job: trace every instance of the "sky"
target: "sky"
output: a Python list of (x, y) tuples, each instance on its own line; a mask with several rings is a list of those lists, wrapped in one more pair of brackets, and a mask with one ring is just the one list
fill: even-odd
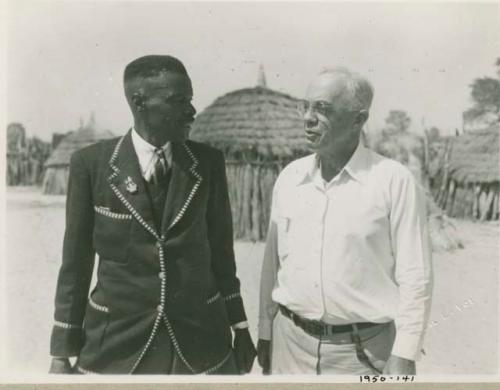
[(475, 78), (496, 75), (495, 61), (500, 55), (500, 3), (417, 3), (389, 2), (383, 3), (341, 2), (200, 2), (34, 1), (18, 0), (8, 2), (7, 35), (7, 121), (23, 123), (29, 136), (50, 140), (53, 132), (65, 132), (78, 127), (81, 119), (85, 121), (94, 113), (97, 127), (109, 129), (120, 136), (132, 125), (132, 118), (123, 94), (122, 73), (127, 63), (140, 56), (148, 54), (171, 54), (183, 61), (193, 82), (195, 107), (200, 112), (220, 96), (228, 92), (256, 85), (259, 65), (263, 63), (269, 88), (303, 98), (309, 80), (324, 67), (346, 66), (365, 75), (374, 84), (375, 96), (367, 126), (369, 132), (382, 127), (390, 109), (404, 109), (412, 119), (411, 131), (420, 132), (423, 127), (437, 126), (446, 134), (462, 127), (462, 112), (471, 106), (470, 85)]

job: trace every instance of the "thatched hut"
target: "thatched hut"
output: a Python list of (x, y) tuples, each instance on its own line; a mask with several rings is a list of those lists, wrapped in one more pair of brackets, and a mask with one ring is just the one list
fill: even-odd
[(441, 154), (433, 163), (430, 170), (432, 191), (437, 203), (450, 216), (461, 218), (483, 220), (498, 220), (500, 212), (500, 163), (499, 159), (500, 145), (500, 123), (488, 128), (454, 137), (445, 138)]
[(93, 123), (80, 127), (76, 132), (71, 132), (60, 141), (45, 164), (46, 171), (43, 182), (43, 194), (58, 195), (66, 194), (69, 174), (69, 164), (71, 156), (75, 151), (84, 147), (102, 140), (114, 137), (113, 133), (108, 130), (97, 130)]
[(471, 109), (463, 113), (463, 132), (467, 133), (470, 132), (481, 131), (494, 125), (500, 123), (500, 113), (488, 111), (478, 115), (477, 114), (475, 109)]
[(24, 126), (19, 123), (10, 123), (7, 128), (7, 162), (6, 177), (8, 186), (17, 186), (40, 185), (43, 177), (43, 166), (50, 154), (51, 150), (50, 144), (35, 137), (27, 138)]
[(265, 79), (261, 71), (258, 87), (241, 89), (221, 96), (196, 117), (191, 133), (191, 138), (211, 145), (223, 151), (225, 155), (229, 190), (233, 216), (235, 237), (240, 239), (259, 240), (265, 237), (268, 226), (273, 185), (279, 173), (287, 163), (307, 153), (302, 131), (303, 123), (296, 109), (297, 99), (283, 93), (269, 89), (265, 84)]

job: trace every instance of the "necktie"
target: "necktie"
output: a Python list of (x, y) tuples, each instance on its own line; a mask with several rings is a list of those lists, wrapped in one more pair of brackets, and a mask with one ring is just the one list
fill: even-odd
[(166, 160), (165, 154), (161, 148), (157, 148), (155, 151), (156, 159), (150, 181), (153, 184), (157, 185), (162, 179), (166, 175), (168, 168), (168, 164)]

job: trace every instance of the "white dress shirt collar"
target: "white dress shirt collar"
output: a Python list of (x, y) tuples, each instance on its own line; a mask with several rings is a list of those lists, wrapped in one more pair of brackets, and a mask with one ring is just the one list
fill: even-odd
[[(141, 169), (143, 177), (147, 180), (152, 167), (156, 161), (156, 156), (155, 151), (157, 148), (149, 143), (141, 137), (137, 131), (133, 127), (132, 129), (131, 136), (133, 145), (137, 155)], [(172, 158), (171, 143), (167, 142), (162, 148), (164, 152), (166, 160), (169, 166), (173, 165), (172, 164)]]
[(369, 169), (370, 165), (367, 158), (368, 156), (366, 148), (360, 142), (357, 147), (353, 154), (346, 165), (345, 164), (344, 170), (349, 173), (350, 176), (361, 183), (363, 183), (365, 178), (366, 173)]
[[(360, 142), (348, 162), (341, 170), (329, 183), (330, 183), (338, 177), (345, 171), (354, 179), (363, 184), (366, 172), (369, 168), (369, 164), (367, 150)], [(320, 170), (320, 162), (318, 154), (313, 154), (311, 160), (310, 168), (304, 171), (305, 175), (301, 178), (300, 183), (304, 183), (305, 180), (314, 180), (318, 175), (321, 179)]]

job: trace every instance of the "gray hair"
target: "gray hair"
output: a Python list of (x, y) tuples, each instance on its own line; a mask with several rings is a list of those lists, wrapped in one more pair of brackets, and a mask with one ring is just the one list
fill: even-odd
[(345, 87), (348, 93), (347, 99), (350, 106), (349, 108), (353, 110), (364, 110), (369, 111), (373, 99), (374, 91), (370, 82), (363, 76), (344, 67), (335, 67), (331, 68), (325, 68), (320, 71), (319, 75), (327, 74), (343, 80), (345, 84)]

